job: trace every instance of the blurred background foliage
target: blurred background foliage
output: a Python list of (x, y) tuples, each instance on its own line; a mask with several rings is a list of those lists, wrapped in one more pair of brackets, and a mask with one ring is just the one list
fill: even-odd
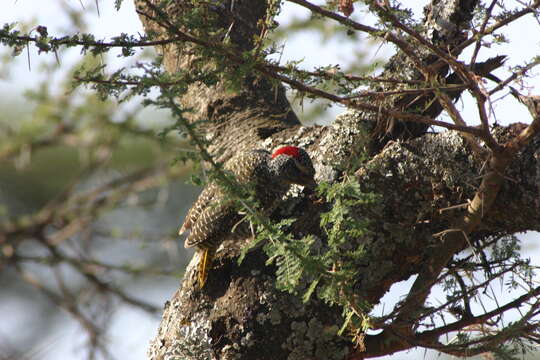
[[(166, 288), (170, 294), (178, 285), (189, 254), (180, 251), (175, 228), (199, 189), (184, 182), (190, 168), (187, 164), (173, 163), (181, 142), (157, 136), (163, 114), (137, 110), (118, 112), (117, 103), (100, 101), (95, 95), (65, 88), (53, 94), (47, 83), (43, 83), (19, 100), (3, 101), (0, 117), (0, 284), (0, 304), (9, 314), (20, 313), (16, 321), (8, 321), (9, 334), (0, 334), (0, 358), (42, 358), (41, 354), (34, 355), (27, 345), (33, 339), (45, 339), (42, 335), (54, 333), (66, 325), (65, 310), (87, 333), (91, 348), (104, 354), (108, 353), (105, 337), (111, 314), (117, 311), (117, 306), (126, 304), (149, 314), (157, 322), (163, 294), (157, 300), (154, 293)], [(82, 344), (85, 338), (76, 336)], [(148, 123), (156, 124), (153, 129)]]
[[(185, 183), (191, 169), (188, 163), (174, 162), (185, 143), (173, 134), (163, 137), (157, 134), (172, 122), (166, 113), (140, 107), (141, 98), (122, 105), (102, 98), (83, 88), (74, 88), (71, 79), (75, 69), (108, 61), (113, 55), (95, 57), (91, 55), (79, 56), (73, 63), (73, 50), (58, 52), (55, 58), (34, 56), (13, 58), (5, 51), (0, 72), (4, 78), (0, 92), (0, 267), (0, 308), (7, 315), (0, 329), (0, 359), (91, 358), (124, 357), (121, 350), (113, 348), (118, 342), (118, 326), (124, 328), (138, 318), (149, 327), (136, 334), (138, 354), (132, 358), (143, 358), (146, 345), (157, 325), (162, 304), (178, 286), (189, 254), (179, 248), (176, 227), (198, 192), (198, 188)], [(28, 61), (28, 75), (37, 79), (23, 94), (13, 87), (12, 70), (21, 60)], [(70, 32), (85, 30), (83, 11), (64, 6), (73, 26)], [(152, 52), (144, 51), (135, 61), (156, 56)], [(30, 23), (20, 28), (32, 28)]]

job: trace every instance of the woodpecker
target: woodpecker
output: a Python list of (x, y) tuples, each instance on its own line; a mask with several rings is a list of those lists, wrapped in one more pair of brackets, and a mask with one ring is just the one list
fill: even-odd
[[(224, 168), (232, 173), (239, 184), (248, 184), (253, 187), (255, 199), (260, 206), (258, 210), (265, 216), (269, 216), (289, 189), (291, 184), (296, 184), (312, 188), (317, 185), (314, 179), (315, 172), (311, 159), (305, 150), (294, 146), (285, 146), (277, 149), (272, 153), (260, 149), (242, 152), (231, 158), (226, 164)], [(225, 192), (216, 182), (210, 182), (202, 192), (189, 211), (179, 231), (180, 235), (189, 230), (185, 243), (185, 248), (196, 247), (200, 254), (198, 269), (198, 278), (200, 289), (204, 286), (213, 257), (218, 247), (225, 239), (238, 232), (237, 226), (242, 220), (243, 216), (232, 200), (228, 200)]]

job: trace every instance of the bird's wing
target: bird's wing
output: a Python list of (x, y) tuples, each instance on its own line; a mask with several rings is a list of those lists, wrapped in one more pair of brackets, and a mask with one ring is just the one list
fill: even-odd
[[(184, 222), (179, 232), (181, 234), (190, 229), (190, 233), (186, 239), (185, 243), (185, 247), (193, 247), (208, 241), (212, 242), (213, 237), (226, 229), (230, 229), (238, 219), (238, 212), (234, 210), (231, 201), (227, 201), (223, 192), (216, 183), (210, 183), (203, 191), (188, 213)], [(241, 152), (230, 159), (225, 166), (225, 170), (231, 171), (239, 183), (246, 183), (253, 179), (253, 175), (259, 165), (271, 155), (266, 151), (262, 150), (251, 150), (253, 151)]]
[(197, 220), (202, 212), (208, 205), (216, 195), (218, 188), (214, 182), (206, 186), (188, 212), (185, 218), (184, 222), (179, 231), (179, 234), (181, 234), (192, 228), (193, 225)]
[(232, 172), (239, 183), (245, 184), (254, 179), (254, 174), (262, 164), (264, 164), (270, 156), (269, 151), (257, 149), (258, 150), (253, 150), (242, 152), (236, 155), (228, 161), (224, 168)]
[(185, 241), (185, 247), (188, 248), (198, 246), (201, 248), (216, 248), (222, 240), (226, 232), (230, 231), (238, 217), (238, 214), (231, 205), (230, 201), (224, 201), (220, 202), (218, 200), (211, 203), (201, 211), (196, 221), (192, 225), (191, 230)]

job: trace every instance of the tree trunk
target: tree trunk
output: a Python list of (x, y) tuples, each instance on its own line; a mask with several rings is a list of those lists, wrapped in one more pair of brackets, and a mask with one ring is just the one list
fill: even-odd
[[(364, 190), (381, 195), (376, 204), (357, 209), (357, 217), (369, 219), (370, 234), (358, 240), (368, 252), (356, 285), (359, 295), (371, 304), (377, 304), (393, 283), (404, 280), (421, 271), (442, 241), (432, 235), (452, 227), (452, 221), (462, 210), (439, 212), (443, 208), (465, 203), (474, 197), (483, 163), (474, 156), (463, 137), (454, 131), (426, 135), (426, 124), (400, 122), (393, 119), (381, 119), (377, 113), (348, 111), (329, 126), (302, 127), (285, 97), (285, 89), (258, 75), (254, 75), (243, 81), (233, 93), (219, 83), (211, 86), (192, 85), (187, 96), (180, 99), (183, 105), (193, 107), (192, 121), (207, 120), (204, 130), (211, 143), (210, 152), (223, 161), (241, 149), (254, 148), (272, 149), (283, 144), (303, 146), (311, 155), (317, 171), (317, 182), (338, 180), (344, 166), (366, 151), (374, 156), (355, 171)], [(275, 289), (275, 268), (265, 265), (267, 259), (260, 248), (250, 252), (241, 265), (237, 265), (238, 245), (231, 242), (220, 251), (203, 290), (193, 286), (196, 257), (189, 265), (182, 285), (166, 305), (158, 334), (152, 342), (149, 352), (150, 359), (343, 359), (354, 350), (349, 338), (336, 335), (343, 321), (340, 308), (328, 306), (314, 297), (305, 304), (299, 298)], [(506, 182), (481, 226), (468, 236), (473, 242), (493, 236), (540, 229), (540, 140), (537, 136), (522, 152), (506, 173), (509, 178), (520, 179), (519, 183)], [(468, 29), (477, 1), (435, 0), (427, 8), (423, 35), (441, 48), (451, 47), (460, 42)], [(237, 19), (230, 31), (231, 41), (241, 49), (250, 49), (252, 36), (266, 11), (266, 0), (235, 0), (233, 10)], [(328, 208), (302, 194), (291, 197), (281, 211), (283, 217), (298, 217), (292, 231), (299, 235), (308, 233), (322, 237), (318, 215)], [(161, 47), (166, 71), (173, 73), (203, 59), (193, 58), (188, 44)], [(381, 100), (381, 106), (398, 111), (421, 107), (424, 115), (434, 118), (443, 110), (439, 105), (421, 106), (431, 102), (431, 96), (412, 98), (404, 96), (397, 100)], [(422, 78), (404, 54), (398, 52), (385, 67), (386, 75), (413, 80)], [(157, 11), (150, 6), (160, 1), (136, 0), (145, 29), (165, 37), (164, 29), (147, 15)], [(217, 23), (227, 30), (233, 20), (228, 18), (231, 1), (214, 1), (211, 6), (222, 9)], [(394, 352), (367, 335), (365, 354), (372, 356)], [(191, 1), (175, 1), (166, 10), (172, 21), (190, 6)], [(501, 140), (515, 133), (515, 127), (495, 129), (496, 137)], [(427, 64), (435, 62), (433, 55), (419, 50), (417, 55)], [(444, 66), (438, 70), (440, 76), (447, 76), (448, 67)], [(387, 130), (382, 137), (374, 135), (382, 128)], [(397, 340), (392, 349), (401, 350)], [(456, 91), (451, 97), (460, 97)]]

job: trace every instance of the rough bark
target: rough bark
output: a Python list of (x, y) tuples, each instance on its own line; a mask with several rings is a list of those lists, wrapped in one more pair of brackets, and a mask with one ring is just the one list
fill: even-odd
[[(474, 196), (483, 164), (474, 157), (463, 138), (455, 132), (425, 134), (426, 126), (379, 119), (377, 114), (348, 111), (327, 127), (302, 127), (290, 108), (281, 85), (277, 87), (261, 77), (254, 76), (244, 81), (236, 93), (225, 92), (222, 83), (210, 87), (195, 84), (182, 102), (197, 109), (192, 120), (209, 119), (204, 131), (212, 140), (211, 152), (225, 159), (239, 149), (260, 147), (270, 149), (282, 144), (295, 144), (307, 149), (314, 160), (318, 181), (335, 181), (344, 165), (367, 150), (378, 153), (355, 172), (364, 189), (379, 194), (381, 198), (374, 207), (357, 209), (359, 216), (370, 219), (370, 235), (360, 240), (368, 252), (357, 286), (359, 292), (370, 304), (376, 304), (392, 284), (419, 272), (437, 241), (433, 234), (449, 228), (457, 210), (439, 214), (441, 208), (463, 203)], [(219, 252), (205, 288), (200, 290), (193, 286), (194, 259), (188, 268), (182, 285), (166, 305), (159, 331), (149, 350), (149, 359), (342, 359), (353, 350), (350, 340), (336, 335), (342, 321), (340, 309), (327, 306), (315, 299), (305, 304), (295, 296), (276, 290), (274, 268), (265, 265), (266, 259), (261, 249), (253, 250), (239, 267), (236, 260), (239, 245), (230, 243)], [(512, 164), (506, 175), (519, 182), (505, 184), (481, 228), (471, 234), (470, 239), (477, 240), (491, 236), (540, 229), (540, 139), (536, 138)], [(444, 48), (461, 42), (477, 1), (446, 0), (433, 2), (428, 8), (423, 33), (428, 39)], [(308, 233), (319, 235), (318, 215), (325, 207), (296, 192), (281, 209), (280, 216), (299, 217), (293, 229), (298, 235)], [(244, 20), (233, 25), (231, 39), (241, 47), (248, 48), (258, 20), (265, 13), (265, 1), (235, 0), (234, 11)], [(162, 49), (165, 68), (172, 73), (194, 61), (186, 47), (169, 46)], [(413, 80), (421, 77), (404, 54), (398, 53), (386, 66), (386, 73)], [(136, 0), (145, 29), (159, 32), (163, 30), (143, 14), (150, 11), (147, 1)], [(403, 110), (412, 106), (409, 99), (405, 97), (391, 102), (382, 100), (381, 106)], [(372, 137), (373, 130), (382, 126), (392, 130), (382, 140)], [(189, 1), (176, 1), (168, 11), (172, 19)], [(417, 55), (428, 65), (438, 60), (427, 52), (419, 51)], [(442, 110), (438, 105), (424, 109), (424, 114), (435, 118)], [(500, 128), (496, 131), (498, 139), (512, 135), (513, 128)], [(231, 24), (224, 9), (221, 21), (226, 28)], [(213, 5), (230, 9), (231, 3), (224, 0)], [(427, 97), (416, 99), (415, 106), (432, 100)], [(447, 76), (448, 68), (442, 65), (438, 71), (441, 76)]]
[[(166, 359), (173, 355), (188, 359), (342, 359), (349, 350), (350, 342), (336, 335), (340, 321), (340, 311), (315, 301), (303, 305), (297, 297), (275, 290), (273, 269), (264, 265), (265, 259), (260, 250), (251, 253), (241, 266), (237, 266), (232, 249), (223, 249), (223, 254), (210, 277), (206, 288), (201, 292), (193, 286), (193, 280), (188, 276), (181, 287), (166, 306), (161, 326), (150, 352), (152, 359)], [(465, 202), (474, 195), (474, 184), (482, 166), (466, 148), (463, 138), (454, 131), (431, 135), (407, 142), (393, 142), (357, 173), (366, 190), (374, 191), (382, 196), (376, 208), (359, 209), (360, 216), (367, 216), (372, 220), (371, 235), (361, 239), (369, 252), (358, 286), (371, 303), (376, 303), (394, 282), (404, 280), (418, 272), (438, 241), (433, 234), (449, 227), (449, 216), (438, 215), (439, 209)], [(474, 241), (490, 236), (532, 230), (540, 231), (540, 139), (536, 139), (522, 153), (508, 171), (508, 175), (519, 180), (519, 184), (506, 183), (482, 228), (470, 237)], [(303, 201), (297, 205), (296, 215), (304, 213), (301, 231), (317, 228), (317, 206)], [(187, 271), (188, 275), (195, 270), (192, 264)], [(510, 130), (501, 128), (502, 136)]]
[[(273, 84), (263, 77), (253, 75), (244, 80), (234, 92), (226, 88), (222, 81), (212, 86), (198, 83), (190, 85), (188, 94), (179, 99), (182, 105), (193, 110), (191, 121), (204, 121), (205, 136), (211, 143), (209, 150), (213, 155), (217, 155), (222, 162), (233, 156), (237, 148), (254, 148), (259, 142), (284, 129), (301, 125), (285, 96), (284, 86)], [(217, 16), (207, 20), (215, 22), (215, 27), (229, 29), (230, 40), (240, 52), (253, 48), (252, 39), (257, 30), (257, 23), (266, 13), (266, 3), (262, 1), (234, 1), (234, 6), (228, 1), (219, 1), (207, 6), (206, 10)], [(195, 63), (208, 61), (193, 55), (189, 43), (164, 45), (157, 50), (163, 55), (163, 65), (168, 72), (173, 73), (183, 69), (188, 69)], [(159, 15), (152, 6), (161, 3), (155, 0), (134, 0), (146, 31), (156, 33), (158, 37), (167, 37), (166, 25), (152, 20)], [(167, 15), (171, 24), (177, 25), (176, 19), (192, 7), (189, 1), (178, 1), (168, 5)], [(210, 68), (216, 66), (211, 63), (206, 65)], [(234, 10), (234, 16), (230, 9)]]

